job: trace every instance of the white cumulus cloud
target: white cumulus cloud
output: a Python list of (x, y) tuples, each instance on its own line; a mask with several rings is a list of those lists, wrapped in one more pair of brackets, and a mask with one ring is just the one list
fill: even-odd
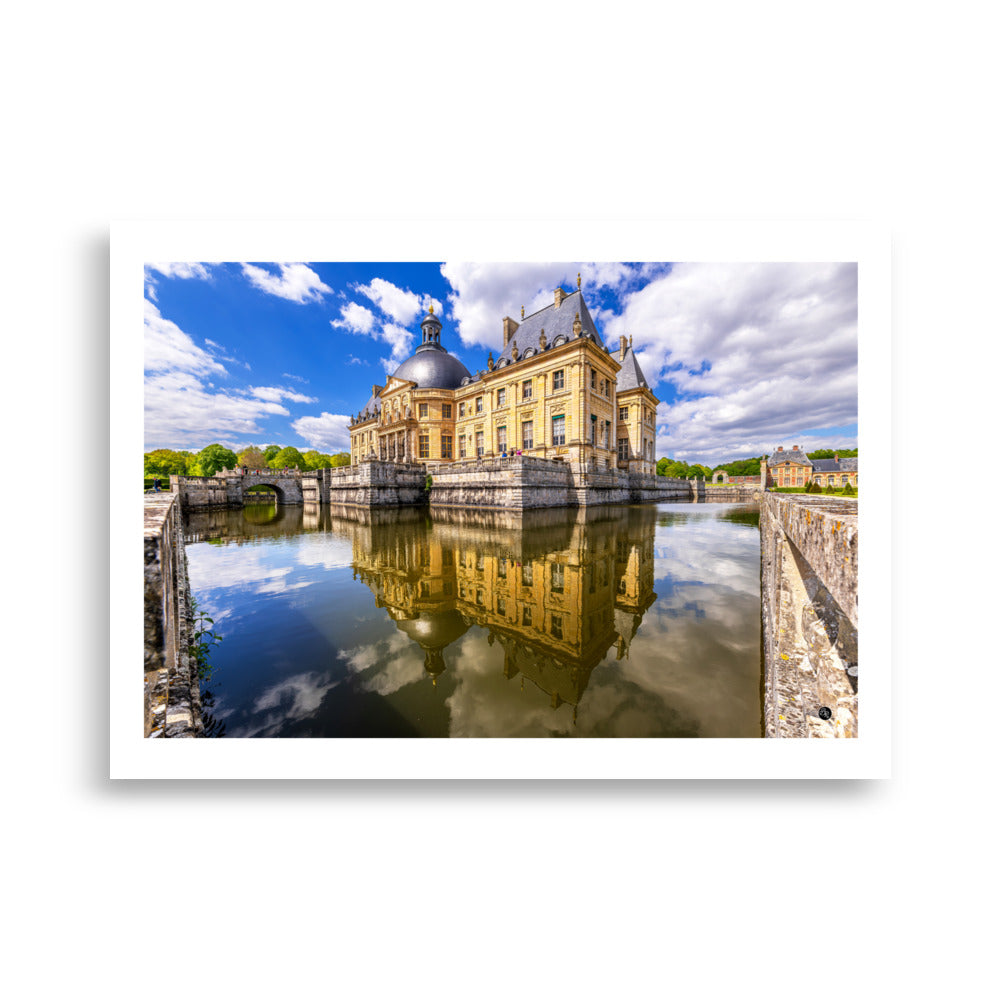
[(353, 333), (369, 333), (373, 328), (375, 321), (375, 316), (369, 309), (357, 303), (350, 302), (340, 308), (342, 319), (329, 321), (334, 328), (343, 328)]
[(619, 335), (632, 335), (639, 362), (656, 395), (663, 396), (662, 386), (670, 385), (679, 397), (671, 406), (659, 406), (657, 453), (707, 464), (768, 452), (784, 440), (811, 449), (857, 443), (841, 438), (802, 434), (804, 429), (849, 425), (857, 422), (857, 266), (852, 263), (679, 263), (670, 272), (623, 296), (623, 310), (605, 323), (605, 338), (613, 344)]
[(292, 390), (280, 387), (257, 387), (251, 386), (248, 391), (254, 396), (262, 400), (279, 403), (284, 399), (292, 402), (305, 403), (314, 403), (318, 401), (316, 397), (310, 397)]
[(442, 304), (431, 296), (418, 294), (406, 289), (402, 289), (387, 280), (376, 277), (367, 285), (354, 285), (355, 290), (369, 298), (385, 314), (398, 324), (409, 324), (424, 314), (432, 304), (439, 315), (442, 310)]
[(276, 265), (281, 273), (277, 274), (264, 268), (246, 263), (241, 263), (243, 274), (258, 288), (268, 293), (301, 304), (321, 301), (324, 294), (332, 291), (313, 270), (303, 263), (280, 263)]
[(144, 367), (147, 372), (183, 371), (193, 374), (226, 373), (224, 366), (195, 344), (193, 340), (174, 323), (162, 316), (157, 306), (147, 299), (144, 306)]
[(318, 416), (304, 416), (292, 422), (292, 429), (317, 450), (328, 453), (348, 450), (350, 441), (349, 429), (350, 415), (332, 414), (324, 411)]

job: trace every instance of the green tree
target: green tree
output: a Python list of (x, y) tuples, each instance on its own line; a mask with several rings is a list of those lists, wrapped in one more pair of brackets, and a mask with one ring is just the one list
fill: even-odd
[(311, 470), (327, 468), (331, 467), (331, 461), (330, 457), (321, 453), (314, 449), (312, 449), (302, 454), (307, 464), (306, 468)]
[(168, 449), (157, 449), (144, 455), (144, 471), (145, 477), (167, 477), (171, 475), (183, 475), (187, 473), (186, 453), (178, 452)]
[(352, 463), (349, 452), (339, 452), (341, 453), (336, 453), (331, 456), (331, 467), (334, 468), (348, 466)]
[(269, 463), (270, 467), (276, 469), (282, 469), (286, 467), (292, 467), (304, 470), (308, 468), (306, 460), (300, 452), (294, 446), (287, 446), (276, 453)]
[(811, 459), (832, 459), (836, 453), (840, 458), (851, 457), (858, 457), (858, 449), (845, 449), (839, 448), (837, 449), (820, 449), (816, 451), (807, 453), (807, 456)]
[(264, 450), (263, 455), (266, 463), (269, 465), (277, 454), (282, 450), (279, 445), (269, 445)]
[(202, 476), (211, 476), (221, 469), (233, 469), (237, 463), (237, 457), (235, 453), (221, 445), (216, 443), (206, 447), (197, 454), (197, 461)]
[(255, 446), (250, 446), (239, 453), (237, 457), (237, 461), (240, 466), (245, 466), (252, 469), (258, 469), (266, 466), (267, 462), (264, 454), (260, 449)]

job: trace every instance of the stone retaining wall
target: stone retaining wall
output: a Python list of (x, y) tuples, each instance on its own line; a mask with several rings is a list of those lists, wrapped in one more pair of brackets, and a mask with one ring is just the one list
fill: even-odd
[(423, 465), (374, 461), (366, 461), (358, 465), (319, 470), (303, 477), (303, 497), (307, 503), (316, 502), (357, 507), (389, 507), (426, 505), (429, 497), (425, 488), (427, 473)]
[[(177, 494), (185, 511), (244, 507), (251, 485), (272, 485), (278, 492), (277, 504), (328, 504), (370, 508), (432, 505), (450, 507), (529, 510), (550, 507), (584, 507), (611, 504), (717, 499), (703, 482), (595, 468), (531, 455), (448, 463), (399, 463), (370, 460), (353, 466), (276, 476), (244, 474), (231, 471), (212, 477), (170, 476), (170, 490)], [(752, 491), (727, 490), (716, 497), (731, 502), (755, 498)], [(428, 474), (433, 479), (430, 491), (426, 487)]]
[(195, 665), (188, 654), (192, 631), (190, 591), (182, 532), (180, 499), (176, 494), (146, 494), (144, 504), (144, 737), (196, 737), (202, 734), (200, 687)]
[(858, 733), (857, 669), (858, 665), (858, 525), (856, 500), (823, 496), (764, 493), (761, 505), (761, 591), (765, 682), (764, 700), (765, 732), (768, 737), (855, 737)]

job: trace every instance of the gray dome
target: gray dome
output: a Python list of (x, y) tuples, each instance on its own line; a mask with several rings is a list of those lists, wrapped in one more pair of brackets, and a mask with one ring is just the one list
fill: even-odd
[(470, 373), (460, 361), (439, 345), (433, 344), (423, 344), (417, 350), (414, 355), (402, 363), (394, 373), (394, 377), (415, 382), (419, 388), (431, 388), (454, 389), (459, 387), (463, 378), (470, 377)]
[(437, 612), (421, 611), (415, 619), (409, 619), (396, 622), (396, 627), (405, 633), (425, 650), (442, 650), (466, 633), (468, 627), (459, 611), (452, 609), (443, 611)]

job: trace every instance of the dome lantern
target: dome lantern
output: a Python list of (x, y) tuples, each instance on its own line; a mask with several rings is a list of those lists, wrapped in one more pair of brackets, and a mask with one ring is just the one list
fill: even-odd
[(434, 308), (433, 303), (431, 303), (428, 314), (423, 320), (421, 324), (423, 338), (421, 346), (428, 345), (433, 345), (440, 346), (440, 333), (442, 325), (434, 313)]

